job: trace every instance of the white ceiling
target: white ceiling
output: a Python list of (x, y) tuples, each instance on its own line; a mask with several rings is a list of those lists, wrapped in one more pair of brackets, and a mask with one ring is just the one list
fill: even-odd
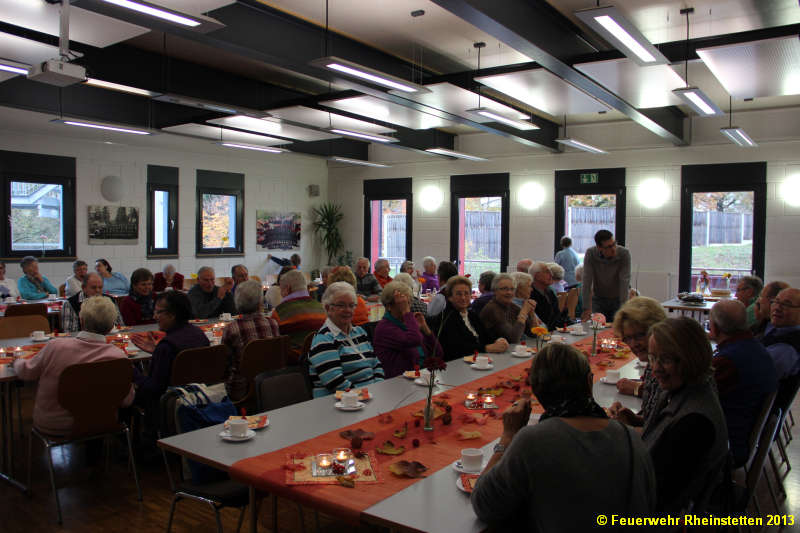
[(423, 93), (411, 93), (393, 90), (388, 91), (392, 94), (406, 98), (426, 105), (436, 109), (441, 110), (479, 122), (489, 122), (493, 120), (479, 115), (477, 116), (464, 112), (467, 110), (482, 107), (488, 108), (501, 115), (520, 120), (529, 119), (529, 115), (520, 112), (515, 109), (485, 97), (480, 99), (478, 93), (472, 92), (449, 83), (439, 83), (424, 85), (431, 92)]
[(243, 143), (264, 146), (270, 146), (290, 144), (290, 141), (266, 136), (242, 132), (219, 127), (191, 123), (162, 128), (161, 131), (190, 136), (207, 138), (216, 141), (238, 142)]
[(358, 96), (321, 102), (325, 106), (335, 108), (369, 118), (373, 118), (385, 122), (402, 126), (413, 129), (428, 129), (454, 125), (457, 124), (439, 117), (371, 96)]
[(652, 108), (679, 105), (683, 102), (670, 92), (674, 89), (685, 86), (683, 78), (667, 65), (660, 65), (641, 67), (631, 60), (626, 58), (599, 62), (576, 64), (575, 68), (601, 84), (608, 89), (621, 97), (636, 108)]
[(278, 119), (265, 118), (261, 119), (239, 115), (235, 115), (211, 120), (207, 121), (210, 123), (270, 135), (276, 135), (302, 141), (314, 141), (338, 138), (339, 136), (283, 123)]

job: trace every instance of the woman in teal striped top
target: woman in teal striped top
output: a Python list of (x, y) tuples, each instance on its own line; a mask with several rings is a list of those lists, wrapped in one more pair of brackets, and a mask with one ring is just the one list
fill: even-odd
[(356, 295), (352, 286), (345, 282), (335, 282), (326, 289), (322, 302), (329, 317), (314, 337), (309, 354), (309, 372), (313, 385), (313, 397), (328, 396), (336, 391), (366, 386), (384, 380), (383, 369), (380, 362), (373, 352), (372, 346), (364, 329), (352, 325), (353, 314), (356, 306)]

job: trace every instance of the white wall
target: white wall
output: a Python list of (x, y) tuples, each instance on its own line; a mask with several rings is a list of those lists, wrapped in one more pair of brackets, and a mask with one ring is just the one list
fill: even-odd
[[(488, 134), (461, 135), (455, 149), (490, 157), (488, 162), (451, 161), (383, 146), (371, 146), (371, 160), (394, 162), (391, 168), (381, 169), (338, 166), (330, 168), (330, 199), (342, 203), (347, 214), (344, 229), (346, 246), (358, 255), (363, 245), (363, 211), (362, 181), (366, 179), (413, 177), (414, 217), (413, 259), (418, 262), (427, 254), (440, 260), (449, 258), (449, 176), (459, 174), (509, 172), (510, 176), (511, 200), (509, 247), (509, 260), (511, 264), (524, 257), (552, 259), (554, 237), (554, 171), (562, 169), (625, 167), (627, 192), (626, 246), (632, 251), (634, 275), (639, 270), (639, 290), (660, 300), (677, 291), (679, 252), (680, 186), (681, 165), (757, 161), (767, 161), (768, 187), (766, 256), (766, 277), (768, 281), (780, 279), (800, 287), (796, 258), (800, 243), (800, 208), (789, 206), (779, 194), (779, 185), (791, 175), (800, 174), (800, 109), (781, 109), (737, 114), (737, 122), (760, 143), (758, 148), (745, 149), (729, 144), (719, 132), (719, 128), (727, 125), (727, 118), (693, 119), (692, 146), (678, 147), (666, 143), (643, 128), (630, 122), (595, 124), (568, 128), (570, 135), (609, 149), (609, 155), (597, 155), (573, 151), (557, 154), (549, 154)], [(644, 208), (637, 198), (641, 182), (652, 178), (663, 180), (670, 192), (665, 204), (657, 209)], [(540, 183), (545, 193), (541, 207), (529, 210), (519, 195), (520, 187), (529, 182)], [(438, 185), (445, 201), (433, 212), (422, 211), (419, 191), (430, 185)]]
[[(327, 162), (321, 159), (285, 154), (264, 154), (215, 146), (209, 141), (181, 139), (168, 135), (154, 136), (143, 144), (104, 144), (100, 139), (67, 137), (75, 134), (65, 126), (58, 126), (65, 131), (49, 129), (47, 134), (0, 130), (0, 150), (5, 150), (76, 157), (77, 163), (77, 256), (93, 265), (95, 258), (106, 258), (114, 268), (129, 277), (133, 269), (144, 266), (156, 272), (171, 262), (187, 277), (203, 264), (214, 267), (218, 276), (229, 275), (231, 265), (244, 263), (252, 274), (259, 275), (266, 261), (267, 251), (255, 246), (255, 209), (273, 209), (281, 211), (301, 211), (303, 230), (300, 252), (305, 270), (310, 270), (319, 265), (319, 252), (311, 231), (310, 207), (327, 199)], [(216, 170), (245, 174), (244, 257), (208, 258), (195, 258), (196, 169)], [(148, 164), (179, 167), (179, 259), (146, 260), (146, 173)], [(139, 207), (140, 226), (138, 245), (88, 245), (87, 205), (119, 205)], [(109, 174), (123, 177), (126, 188), (124, 199), (116, 204), (105, 201), (100, 194), (100, 181)], [(54, 284), (61, 283), (71, 272), (70, 262), (43, 262), (39, 268)], [(320, 185), (320, 197), (309, 198), (306, 187), (311, 184)], [(21, 272), (18, 264), (8, 263), (9, 277), (20, 278)], [(288, 257), (292, 252), (274, 252), (277, 256)], [(129, 142), (116, 136), (113, 141)]]

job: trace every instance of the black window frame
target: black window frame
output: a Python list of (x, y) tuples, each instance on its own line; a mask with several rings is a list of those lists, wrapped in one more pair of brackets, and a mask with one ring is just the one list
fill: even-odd
[[(244, 174), (205, 170), (197, 169), (196, 200), (196, 248), (195, 253), (196, 257), (223, 256), (244, 256)], [(204, 249), (202, 245), (202, 198), (204, 194), (228, 195), (236, 197), (236, 247), (229, 246), (220, 248)]]
[[(156, 165), (148, 165), (147, 170), (147, 258), (177, 258), (179, 254), (179, 185), (178, 181), (179, 169), (175, 167), (171, 167)], [(171, 226), (168, 230), (168, 248), (155, 249), (155, 222), (154, 197), (156, 191), (164, 191), (169, 194), (168, 213)]]
[[(616, 198), (616, 207), (614, 235), (616, 243), (624, 246), (626, 237), (626, 169), (622, 167), (609, 168), (562, 170), (555, 171), (555, 210), (554, 233), (554, 254), (561, 249), (560, 240), (565, 235), (566, 219), (565, 197), (573, 195), (597, 195), (614, 194)], [(581, 174), (587, 174), (594, 173), (598, 174), (598, 183), (580, 184)]]
[(12, 261), (28, 256), (35, 256), (40, 262), (49, 261), (75, 261), (76, 252), (76, 158), (41, 154), (4, 151), (0, 150), (0, 205), (0, 220), (8, 221), (11, 213), (11, 194), (10, 187), (12, 181), (21, 182), (54, 184), (62, 186), (63, 247), (59, 250), (49, 250), (45, 252), (38, 250), (12, 251), (11, 246), (12, 227), (10, 223), (5, 224), (0, 252), (0, 257)]
[(452, 175), (450, 179), (450, 251), (451, 261), (460, 269), (458, 254), (459, 245), (458, 238), (459, 213), (458, 200), (462, 198), (479, 197), (501, 197), (501, 258), (500, 271), (508, 267), (509, 253), (510, 203), (509, 173), (492, 173), (484, 174)]
[(412, 259), (413, 212), (412, 178), (394, 178), (392, 179), (384, 179), (364, 180), (363, 184), (364, 204), (364, 230), (363, 241), (364, 257), (368, 257), (373, 265), (376, 258), (370, 258), (371, 246), (371, 201), (402, 199), (406, 201), (406, 228), (405, 259)]
[(753, 191), (753, 224), (752, 263), (754, 274), (763, 280), (765, 271), (766, 212), (767, 206), (767, 162), (762, 162), (685, 165), (681, 166), (681, 207), (680, 230), (679, 281), (679, 291), (691, 291), (691, 265), (693, 198), (693, 193), (712, 192)]

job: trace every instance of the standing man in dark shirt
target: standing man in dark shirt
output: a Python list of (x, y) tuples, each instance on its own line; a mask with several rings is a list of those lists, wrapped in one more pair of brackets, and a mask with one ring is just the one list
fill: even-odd
[(536, 301), (536, 305), (535, 312), (543, 324), (550, 330), (564, 326), (566, 322), (564, 315), (559, 308), (557, 296), (550, 287), (553, 281), (551, 271), (545, 262), (536, 261), (529, 267), (529, 273), (533, 279), (532, 286), (531, 298)]
[(235, 305), (232, 293), (233, 283), (232, 278), (225, 278), (224, 284), (218, 288), (215, 284), (215, 272), (213, 268), (204, 265), (198, 272), (198, 283), (191, 288), (188, 294), (194, 318), (204, 319), (218, 316), (223, 313), (236, 314)]
[(628, 300), (631, 274), (631, 259), (630, 252), (625, 248), (617, 244), (612, 233), (607, 230), (600, 230), (595, 235), (596, 246), (588, 248), (585, 253), (582, 292), (582, 298), (584, 309), (581, 317), (582, 321), (587, 321), (591, 316), (593, 312), (605, 315), (607, 321), (612, 321), (619, 307)]
[(381, 286), (375, 276), (369, 272), (370, 266), (370, 260), (364, 257), (357, 259), (355, 273), (357, 281), (357, 293), (369, 301), (377, 301), (382, 290)]

